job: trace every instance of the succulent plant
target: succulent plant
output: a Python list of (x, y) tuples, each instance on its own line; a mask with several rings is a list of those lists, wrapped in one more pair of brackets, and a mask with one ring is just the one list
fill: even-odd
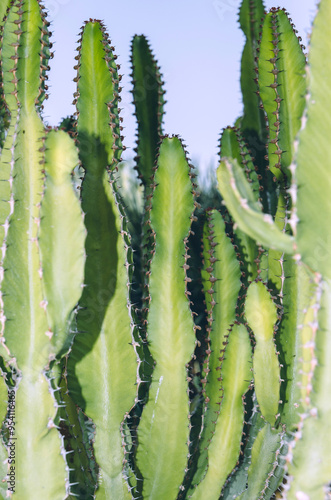
[(308, 58), (286, 10), (275, 7), (267, 13), (261, 0), (243, 0), (238, 18), (246, 39), (242, 60), (243, 117), (222, 131), (216, 192), (198, 192), (196, 176), (181, 138), (164, 134), (162, 122), (165, 103), (161, 73), (146, 37), (135, 35), (131, 44), (133, 92), (138, 127), (135, 166), (138, 173), (129, 191), (121, 187), (123, 179), (119, 65), (104, 24), (92, 18), (82, 26), (76, 59), (75, 116), (65, 118), (57, 128), (45, 125), (42, 116), (51, 51), (49, 24), (40, 0), (11, 0), (0, 4), (1, 38), (0, 147), (0, 261), (0, 417), (2, 423), (0, 449), (0, 497), (23, 499), (129, 499), (182, 500), (255, 499), (322, 500), (330, 497), (331, 471), (330, 447), (331, 376), (330, 279), (329, 181), (330, 91), (327, 84), (331, 79), (329, 26), (331, 21), (331, 2), (322, 0), (314, 23)]

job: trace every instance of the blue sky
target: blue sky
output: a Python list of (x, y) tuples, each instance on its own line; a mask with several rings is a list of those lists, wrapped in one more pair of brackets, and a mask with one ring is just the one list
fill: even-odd
[[(74, 112), (74, 108), (71, 104), (76, 84), (71, 80), (76, 76), (73, 69), (79, 31), (83, 21), (92, 18), (104, 20), (116, 51), (123, 76), (122, 109), (126, 150), (124, 158), (128, 159), (133, 157), (136, 124), (133, 115), (129, 60), (130, 42), (134, 34), (145, 34), (149, 39), (163, 74), (167, 99), (164, 129), (166, 133), (180, 135), (184, 140), (193, 163), (203, 168), (212, 162), (217, 163), (218, 140), (221, 129), (232, 124), (241, 112), (242, 106), (239, 82), (241, 55), (244, 39), (237, 20), (241, 0), (169, 0), (165, 2), (153, 0), (124, 0), (115, 3), (111, 0), (44, 0), (52, 27), (55, 56), (51, 63), (51, 71), (49, 76), (50, 98), (45, 104), (45, 119), (52, 125), (57, 125), (61, 118)], [(281, 3), (265, 0), (266, 7), (279, 6), (286, 8), (306, 45), (318, 0), (285, 0)]]

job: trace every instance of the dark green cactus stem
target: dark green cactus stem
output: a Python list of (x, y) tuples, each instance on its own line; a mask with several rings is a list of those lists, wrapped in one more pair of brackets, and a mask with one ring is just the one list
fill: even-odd
[(285, 183), (285, 187), (289, 187), (286, 183), (286, 178), (290, 179), (291, 174), (288, 169), (292, 161), (294, 150), (294, 141), (300, 128), (301, 120), (305, 105), (306, 80), (304, 75), (305, 69), (305, 57), (291, 22), (284, 10), (276, 9), (271, 9), (264, 19), (259, 55), (258, 74), (259, 93), (268, 119), (268, 147), (269, 167), (275, 177)]
[(275, 191), (276, 187), (273, 182), (271, 173), (266, 171), (267, 161), (265, 157), (266, 153), (267, 131), (265, 116), (260, 98), (257, 79), (259, 46), (263, 20), (265, 16), (265, 8), (262, 0), (244, 0), (241, 5), (239, 16), (239, 21), (246, 38), (246, 42), (243, 50), (241, 62), (241, 87), (243, 99), (243, 114), (242, 118), (238, 120), (241, 130), (252, 156), (254, 157), (261, 184), (260, 198), (266, 212), (271, 213), (275, 213), (276, 195)]
[(137, 148), (136, 167), (139, 177), (148, 193), (155, 163), (157, 152), (162, 134), (162, 124), (164, 100), (163, 96), (164, 94), (162, 78), (156, 61), (152, 53), (147, 39), (143, 35), (139, 36), (137, 35), (133, 38), (131, 49), (132, 54), (131, 58), (132, 68), (133, 90), (133, 97), (138, 128), (137, 135)]
[(248, 486), (244, 493), (237, 498), (241, 500), (249, 500), (253, 499), (262, 500), (269, 500), (281, 481), (284, 471), (283, 469), (284, 461), (281, 454), (286, 446), (284, 431), (280, 433), (272, 428), (267, 422), (259, 432), (252, 447), (251, 454), (251, 463), (248, 472), (247, 482)]
[(184, 477), (188, 453), (189, 425), (189, 406), (187, 372), (187, 365), (193, 354), (195, 346), (194, 324), (189, 306), (189, 298), (187, 290), (187, 270), (188, 266), (187, 241), (190, 230), (190, 220), (193, 216), (194, 206), (194, 198), (189, 166), (179, 138), (164, 138), (162, 143), (155, 173), (150, 223), (155, 240), (155, 244), (150, 271), (149, 289), (150, 299), (147, 334), (151, 352), (155, 362), (148, 402), (144, 408), (138, 431), (137, 465), (144, 478), (143, 496), (150, 499), (165, 500), (176, 499)]
[(64, 370), (57, 394), (60, 405), (58, 413), (57, 424), (64, 440), (64, 445), (67, 452), (66, 458), (69, 468), (69, 476), (70, 496), (81, 498), (93, 498), (97, 485), (97, 476), (98, 468), (95, 462), (91, 445), (91, 440), (86, 438), (87, 431), (85, 422), (82, 422), (82, 410), (74, 404), (68, 393), (68, 384), (66, 376), (66, 365)]
[(246, 42), (243, 50), (241, 64), (241, 87), (243, 96), (244, 112), (241, 122), (241, 126), (244, 136), (248, 140), (249, 146), (258, 146), (252, 142), (253, 138), (262, 143), (265, 138), (266, 133), (265, 122), (263, 112), (260, 108), (260, 102), (255, 81), (256, 76), (258, 49), (258, 44), (260, 36), (262, 22), (265, 15), (265, 8), (262, 0), (244, 0), (241, 5), (239, 15), (239, 19), (240, 25), (246, 37)]
[[(145, 337), (148, 294), (148, 285), (153, 239), (148, 221), (148, 209), (152, 192), (151, 181), (162, 133), (163, 108), (165, 103), (164, 96), (163, 84), (159, 68), (146, 38), (142, 35), (137, 35), (132, 39), (131, 54), (133, 90), (132, 90), (137, 122), (137, 145), (135, 149), (137, 155), (135, 159), (136, 163), (135, 168), (138, 172), (138, 176), (144, 188), (144, 210), (141, 222), (141, 229), (142, 235), (139, 248), (135, 248), (135, 280), (138, 285), (137, 315), (142, 326), (142, 336)], [(150, 377), (150, 371), (146, 365), (146, 377)], [(145, 394), (141, 394), (140, 398), (144, 400)]]
[(123, 499), (131, 497), (123, 473), (125, 454), (122, 441), (121, 428), (123, 422), (135, 401), (136, 392), (137, 364), (133, 334), (133, 324), (128, 305), (128, 288), (130, 261), (129, 241), (123, 212), (120, 205), (114, 175), (122, 148), (120, 134), (120, 123), (118, 111), (119, 87), (115, 58), (103, 26), (99, 21), (91, 21), (83, 27), (80, 42), (77, 69), (77, 143), (79, 147), (81, 164), (84, 170), (81, 193), (87, 235), (85, 247), (86, 255), (84, 286), (76, 321), (77, 332), (68, 363), (68, 380), (70, 396), (94, 422), (96, 429), (94, 448), (95, 458), (100, 468), (98, 489), (95, 498)]

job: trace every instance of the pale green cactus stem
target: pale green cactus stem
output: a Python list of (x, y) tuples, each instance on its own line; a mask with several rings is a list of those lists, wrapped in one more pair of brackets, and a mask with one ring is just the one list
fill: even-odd
[(203, 256), (204, 264), (202, 272), (202, 278), (206, 304), (206, 311), (208, 315), (208, 347), (202, 373), (203, 392), (205, 399), (202, 427), (200, 432), (199, 445), (200, 451), (196, 471), (191, 488), (195, 487), (203, 479), (207, 472), (209, 461), (209, 454), (208, 450), (217, 426), (222, 400), (222, 360), (224, 356), (223, 352), (228, 338), (229, 330), (236, 320), (236, 310), (238, 298), (241, 287), (241, 273), (235, 250), (229, 238), (226, 234), (225, 224), (220, 213), (212, 210), (208, 215), (204, 226), (203, 243)]
[(284, 497), (290, 500), (321, 500), (327, 498), (328, 494), (331, 474), (330, 445), (330, 439), (329, 435), (330, 423), (329, 417), (331, 409), (330, 399), (331, 383), (331, 372), (329, 358), (331, 350), (330, 334), (330, 318), (331, 298), (329, 282), (317, 278), (316, 289), (302, 327), (303, 352), (301, 362), (302, 376), (300, 388), (302, 394), (300, 419), (298, 427), (291, 442), (286, 456), (288, 477), (288, 482), (284, 489)]
[(194, 197), (189, 165), (179, 138), (164, 138), (161, 146), (154, 178), (154, 189), (150, 219), (150, 223), (155, 239), (155, 244), (150, 271), (149, 292), (151, 299), (149, 307), (147, 335), (151, 353), (155, 362), (148, 402), (144, 408), (138, 431), (137, 465), (143, 477), (143, 497), (158, 500), (168, 500), (177, 498), (185, 473), (189, 449), (188, 445), (189, 433), (189, 406), (187, 372), (187, 366), (193, 354), (195, 346), (194, 324), (189, 306), (189, 298), (187, 290), (187, 271), (188, 265), (187, 244), (194, 207)]
[(134, 326), (128, 305), (128, 287), (130, 264), (130, 244), (114, 178), (122, 149), (120, 123), (118, 107), (119, 95), (119, 82), (113, 50), (101, 21), (92, 21), (83, 26), (80, 40), (77, 69), (77, 142), (80, 152), (80, 159), (84, 172), (81, 193), (87, 235), (85, 248), (87, 257), (85, 267), (84, 287), (76, 320), (77, 332), (68, 361), (68, 377), (69, 393), (74, 402), (92, 419), (96, 427), (94, 447), (95, 458), (99, 466), (99, 479), (96, 499), (130, 499), (129, 486), (123, 473), (126, 459), (121, 430), (123, 422), (134, 403), (137, 391), (136, 380), (140, 383), (133, 331)]
[(242, 170), (239, 166), (237, 160), (227, 159), (223, 159), (217, 171), (218, 186), (227, 207), (239, 228), (259, 243), (269, 248), (277, 248), (288, 254), (294, 254), (294, 241), (292, 237), (284, 233), (275, 225), (271, 216), (262, 212), (262, 208), (258, 201), (256, 202), (254, 194)]
[(248, 333), (244, 325), (235, 325), (229, 333), (224, 352), (224, 359), (221, 364), (222, 396), (218, 418), (212, 440), (208, 447), (208, 468), (204, 479), (196, 488), (191, 498), (211, 500), (218, 498), (228, 476), (236, 466), (242, 445), (242, 434), (244, 422), (244, 395), (250, 386), (251, 378), (251, 345)]
[(328, 494), (331, 474), (330, 449), (330, 389), (331, 377), (329, 360), (330, 356), (330, 267), (328, 260), (330, 252), (329, 243), (331, 238), (329, 222), (330, 207), (329, 198), (331, 185), (328, 173), (330, 167), (328, 138), (331, 131), (330, 112), (330, 90), (326, 84), (331, 74), (331, 65), (327, 54), (331, 46), (328, 29), (331, 18), (331, 7), (329, 2), (323, 0), (319, 5), (310, 42), (307, 72), (308, 84), (307, 109), (302, 121), (296, 160), (293, 166), (294, 175), (292, 191), (297, 201), (293, 218), (298, 246), (298, 253), (305, 264), (315, 272), (315, 291), (312, 297), (302, 331), (306, 338), (302, 363), (302, 370), (306, 377), (302, 384), (302, 390), (306, 390), (306, 396), (301, 399), (307, 410), (301, 411), (298, 432), (290, 446), (290, 451), (288, 455), (289, 491), (285, 492), (287, 499), (325, 499)]
[[(48, 379), (45, 374), (50, 362), (57, 354), (55, 339), (51, 334), (47, 314), (47, 301), (44, 294), (40, 256), (39, 231), (42, 224), (40, 208), (44, 189), (42, 171), (44, 160), (43, 138), (45, 134), (44, 127), (36, 108), (42, 100), (45, 67), (44, 63), (49, 55), (47, 22), (37, 0), (14, 1), (4, 28), (3, 50), (15, 51), (3, 64), (4, 97), (11, 112), (11, 127), (17, 122), (13, 132), (8, 132), (12, 142), (9, 147), (12, 157), (8, 182), (10, 189), (9, 205), (10, 209), (4, 224), (5, 233), (3, 247), (5, 254), (3, 264), (4, 272), (2, 286), (2, 294), (5, 344), (19, 373), (16, 391), (16, 436), (21, 451), (17, 455), (16, 467), (18, 471), (14, 496), (18, 498), (41, 498), (47, 492), (53, 499), (62, 499), (66, 492), (68, 474), (63, 454), (62, 442), (54, 423), (57, 405)], [(73, 169), (75, 165), (71, 165), (68, 170)]]
[(73, 169), (78, 163), (78, 153), (71, 138), (64, 132), (51, 130), (48, 134), (45, 143), (45, 188), (41, 204), (41, 221), (39, 235), (39, 242), (44, 289), (44, 295), (47, 302), (46, 314), (47, 314), (51, 340), (58, 356), (68, 351), (72, 338), (71, 325), (75, 307), (78, 302), (82, 292), (85, 258), (84, 245), (86, 237), (82, 211), (78, 200), (74, 193), (71, 181), (71, 174)]
[[(44, 146), (45, 150), (45, 187), (41, 204), (41, 219), (39, 235), (39, 242), (44, 295), (47, 303), (46, 311), (49, 327), (49, 336), (53, 345), (58, 359), (69, 350), (74, 333), (74, 322), (77, 304), (82, 292), (85, 259), (84, 246), (86, 234), (83, 219), (83, 214), (72, 184), (72, 172), (79, 162), (77, 150), (72, 139), (65, 132), (52, 130), (47, 135)], [(67, 394), (63, 394), (63, 384), (59, 385), (59, 378), (56, 374), (60, 367), (52, 363), (50, 375), (59, 407), (55, 422), (63, 436), (66, 436), (61, 416), (71, 411), (71, 416), (76, 409)], [(80, 468), (86, 454), (81, 452), (76, 454), (80, 461)], [(75, 443), (76, 447), (79, 442), (79, 430), (76, 426), (75, 433), (76, 439)], [(67, 458), (70, 474), (72, 469), (70, 462), (73, 454), (68, 454)], [(69, 492), (72, 493), (71, 478), (69, 477)], [(84, 473), (84, 479), (88, 480), (88, 472)]]
[(276, 307), (271, 298), (269, 293), (263, 283), (259, 282), (252, 282), (248, 288), (245, 306), (245, 313), (249, 327), (252, 329), (256, 342), (253, 359), (254, 386), (258, 404), (263, 417), (273, 426), (276, 421), (280, 396), (280, 368), (274, 338), (276, 323), (278, 318)]

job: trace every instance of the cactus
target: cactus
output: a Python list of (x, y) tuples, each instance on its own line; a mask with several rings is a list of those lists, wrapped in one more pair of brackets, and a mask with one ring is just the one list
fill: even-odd
[(246, 39), (242, 60), (243, 116), (222, 132), (217, 182), (219, 197), (198, 191), (194, 173), (181, 138), (163, 134), (164, 91), (160, 71), (145, 36), (134, 36), (131, 47), (134, 106), (138, 125), (135, 194), (120, 188), (123, 179), (119, 65), (102, 21), (90, 19), (82, 27), (76, 59), (75, 115), (54, 128), (44, 125), (42, 115), (51, 45), (47, 19), (39, 0), (9, 0), (0, 5), (1, 58), (0, 127), (0, 325), (1, 498), (34, 499), (223, 499), (256, 499), (321, 500), (330, 496), (331, 472), (330, 452), (331, 370), (328, 363), (331, 353), (330, 309), (328, 144), (330, 128), (330, 96), (326, 81), (331, 78), (329, 29), (331, 13), (329, 0), (321, 0), (312, 33), (308, 61), (286, 10), (274, 7), (267, 13), (261, 0), (243, 0), (238, 18)]

